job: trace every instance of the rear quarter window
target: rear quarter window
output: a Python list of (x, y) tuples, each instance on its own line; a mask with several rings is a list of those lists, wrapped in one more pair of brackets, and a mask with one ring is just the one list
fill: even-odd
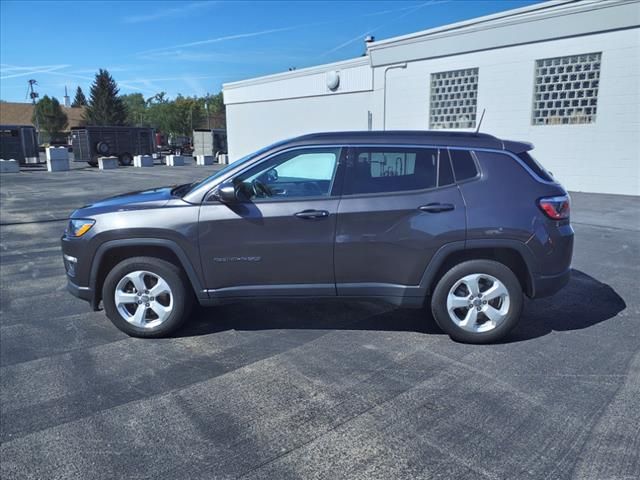
[(550, 173), (536, 161), (534, 157), (525, 151), (520, 153), (516, 154), (519, 159), (539, 177), (544, 180), (550, 182), (554, 181), (554, 180)]
[(457, 182), (473, 178), (478, 175), (478, 171), (470, 151), (462, 150), (449, 150), (454, 173)]

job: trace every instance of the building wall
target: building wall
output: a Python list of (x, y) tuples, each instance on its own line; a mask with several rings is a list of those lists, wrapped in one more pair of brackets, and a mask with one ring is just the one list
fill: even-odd
[[(534, 154), (569, 190), (640, 195), (640, 29), (631, 29), (566, 39), (427, 60), (408, 62), (406, 69), (394, 69), (387, 72), (386, 129), (429, 129), (430, 73), (474, 67), (479, 67), (478, 96), (478, 119), (484, 107), (486, 112), (481, 131), (505, 138), (530, 141), (536, 145)], [(596, 122), (591, 124), (534, 126), (531, 121), (534, 85), (535, 60), (553, 57), (602, 51), (602, 57)], [(373, 127), (381, 130), (383, 123), (383, 88), (375, 88)], [(375, 67), (374, 72), (374, 85), (384, 86), (384, 67)]]
[(275, 142), (303, 134), (324, 131), (357, 130), (366, 130), (368, 126), (368, 109), (370, 104), (371, 92), (358, 92), (341, 95), (321, 96), (227, 105), (227, 130), (230, 160), (234, 161), (250, 153)]
[[(321, 131), (364, 130), (368, 129), (368, 115), (372, 86), (372, 71), (367, 57), (355, 59), (236, 83), (224, 84), (224, 96), (227, 118), (227, 128), (230, 162), (270, 144), (299, 135)], [(338, 72), (340, 77), (339, 87), (333, 91), (327, 87), (327, 72)]]
[[(535, 144), (534, 154), (569, 190), (605, 193), (640, 195), (640, 38), (638, 2), (559, 2), (549, 8), (545, 5), (506, 19), (495, 19), (464, 27), (464, 33), (476, 32), (455, 49), (469, 51), (471, 45), (479, 51), (455, 54), (441, 53), (442, 49), (453, 48), (453, 40), (463, 34), (454, 26), (371, 44), (368, 57), (224, 85), (227, 114), (230, 157), (232, 161), (275, 141), (306, 133), (337, 130), (364, 130), (368, 128), (368, 113), (372, 112), (372, 129), (428, 129), (431, 73), (467, 68), (479, 68), (477, 118), (486, 109), (481, 131), (508, 139), (529, 141)], [(596, 52), (602, 52), (596, 121), (594, 123), (565, 125), (532, 125), (535, 60)], [(326, 87), (326, 74), (332, 71), (340, 71), (341, 85), (334, 93)], [(521, 39), (526, 32), (532, 37), (527, 44)], [(538, 41), (548, 34), (555, 36), (552, 40)], [(522, 45), (502, 46), (520, 41)], [(562, 28), (569, 24), (575, 32)], [(557, 37), (574, 33), (572, 38)], [(404, 63), (406, 68), (394, 68)]]

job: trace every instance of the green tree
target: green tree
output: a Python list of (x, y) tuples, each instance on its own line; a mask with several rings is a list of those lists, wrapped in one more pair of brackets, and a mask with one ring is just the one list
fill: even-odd
[(40, 131), (46, 132), (50, 139), (59, 136), (62, 131), (68, 126), (68, 119), (59, 102), (56, 98), (45, 95), (39, 100), (35, 106), (32, 121), (39, 126)]
[(84, 114), (85, 121), (90, 125), (125, 125), (127, 120), (127, 111), (124, 103), (118, 94), (119, 90), (115, 81), (107, 70), (100, 69), (95, 78), (90, 91), (90, 98)]
[(131, 94), (127, 94), (120, 97), (125, 105), (127, 112), (127, 117), (126, 124), (133, 126), (140, 126), (146, 123), (147, 103), (142, 93), (133, 93)]
[(204, 117), (199, 128), (218, 128), (225, 125), (225, 109), (222, 91), (217, 94), (211, 94), (209, 93), (205, 96), (200, 98), (199, 101), (202, 104)]
[(167, 97), (165, 92), (161, 92), (147, 99), (147, 104), (146, 117), (149, 124), (163, 133), (167, 134), (171, 133), (172, 123), (172, 107), (171, 103)]
[(218, 94), (208, 94), (201, 99), (203, 106), (211, 115), (224, 113), (225, 107), (223, 97), (223, 93), (219, 92)]
[(167, 98), (164, 91), (147, 100), (147, 117), (149, 124), (166, 134), (191, 136), (193, 129), (199, 127), (204, 117), (202, 101), (195, 97), (185, 97), (179, 94), (175, 100), (171, 101)]
[(203, 106), (201, 101), (196, 97), (185, 97), (178, 95), (172, 104), (170, 112), (171, 116), (171, 133), (182, 135), (192, 136), (193, 129), (198, 127), (204, 118)]
[(71, 105), (73, 107), (79, 107), (86, 106), (87, 104), (87, 100), (80, 86), (78, 86), (75, 95), (74, 99)]

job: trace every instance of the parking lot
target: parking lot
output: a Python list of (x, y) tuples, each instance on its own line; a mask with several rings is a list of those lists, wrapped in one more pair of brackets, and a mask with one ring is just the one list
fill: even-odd
[(400, 309), (370, 302), (251, 302), (197, 310), (187, 327), (175, 339), (135, 340), (118, 331), (103, 315), (67, 293), (58, 240), (72, 209), (116, 193), (196, 180), (219, 168), (190, 166), (102, 171), (76, 164), (70, 172), (50, 173), (37, 168), (1, 177), (1, 272), (0, 325), (1, 478), (14, 478), (247, 478), (478, 479), (637, 479), (640, 475), (640, 198), (573, 193), (573, 220), (576, 236), (573, 277), (568, 287), (552, 298), (526, 302), (523, 320), (505, 343), (486, 346), (462, 345), (442, 334), (425, 311)]

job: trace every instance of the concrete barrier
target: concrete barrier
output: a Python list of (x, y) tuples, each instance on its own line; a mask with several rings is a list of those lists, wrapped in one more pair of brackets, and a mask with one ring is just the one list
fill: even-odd
[(173, 167), (180, 166), (184, 166), (184, 159), (182, 156), (178, 155), (170, 155), (164, 158), (166, 158), (166, 165), (169, 166)]
[(66, 147), (47, 147), (46, 150), (46, 159), (47, 169), (49, 172), (62, 171), (69, 171), (69, 158), (68, 151)]
[(200, 166), (211, 165), (215, 164), (214, 163), (214, 157), (211, 155), (197, 155), (196, 158), (196, 164)]
[(192, 156), (188, 156), (182, 155), (185, 167), (187, 165), (193, 165), (194, 163), (194, 157)]
[(4, 159), (0, 159), (0, 173), (20, 173), (20, 168), (19, 163), (14, 159), (10, 159), (6, 160)]
[(103, 170), (110, 169), (117, 169), (119, 164), (118, 157), (114, 156), (109, 156), (111, 157), (99, 157), (98, 160), (99, 165), (99, 169)]
[(45, 151), (47, 160), (51, 160), (68, 159), (69, 155), (68, 149), (65, 147), (47, 147)]
[(154, 160), (152, 156), (148, 155), (138, 155), (134, 156), (134, 167), (142, 168), (143, 167), (153, 167), (154, 165)]
[(219, 154), (218, 153), (217, 158), (218, 163), (223, 164), (227, 164), (229, 163), (228, 154)]

